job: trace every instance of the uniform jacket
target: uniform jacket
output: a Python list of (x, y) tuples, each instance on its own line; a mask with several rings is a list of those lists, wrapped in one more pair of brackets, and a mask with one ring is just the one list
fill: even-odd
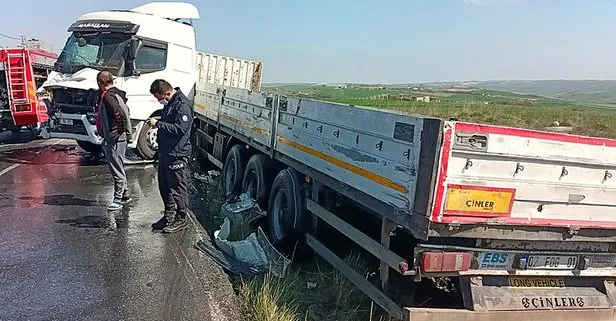
[(179, 88), (175, 88), (176, 92), (164, 108), (163, 108), (161, 117), (157, 123), (158, 131), (157, 138), (159, 147), (158, 152), (160, 157), (166, 156), (179, 157), (186, 157), (191, 155), (192, 149), (190, 139), (191, 129), (193, 121), (193, 110), (192, 105), (188, 98), (181, 92)]

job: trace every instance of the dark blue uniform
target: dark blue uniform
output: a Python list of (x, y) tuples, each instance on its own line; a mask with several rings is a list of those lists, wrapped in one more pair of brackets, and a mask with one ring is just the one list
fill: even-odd
[(186, 173), (188, 161), (192, 151), (192, 147), (190, 141), (191, 129), (193, 121), (193, 110), (191, 102), (188, 99), (177, 87), (176, 92), (171, 99), (163, 109), (161, 117), (157, 124), (158, 130), (157, 136), (159, 159), (158, 175), (159, 187), (166, 211), (175, 211), (178, 215), (183, 216), (188, 213), (188, 194), (187, 177)]

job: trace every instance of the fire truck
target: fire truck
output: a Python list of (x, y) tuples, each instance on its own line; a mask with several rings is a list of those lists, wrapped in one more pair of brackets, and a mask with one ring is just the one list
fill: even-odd
[(57, 55), (48, 50), (32, 47), (25, 44), (22, 47), (0, 49), (0, 132), (9, 130), (14, 133), (19, 132), (25, 126), (33, 130), (39, 128), (41, 124), (48, 121), (48, 116), (45, 100), (37, 98), (37, 89), (43, 84), (57, 59)]

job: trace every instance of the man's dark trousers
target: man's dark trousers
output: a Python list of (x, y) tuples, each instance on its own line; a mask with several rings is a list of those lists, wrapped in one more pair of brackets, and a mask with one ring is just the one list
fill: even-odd
[(159, 155), (158, 174), (159, 189), (165, 206), (165, 211), (175, 212), (182, 216), (186, 215), (188, 212), (188, 188), (187, 175), (188, 157), (175, 157), (168, 155)]

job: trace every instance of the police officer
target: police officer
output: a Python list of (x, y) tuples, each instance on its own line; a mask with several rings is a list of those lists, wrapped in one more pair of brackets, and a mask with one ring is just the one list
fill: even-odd
[(193, 120), (193, 112), (190, 101), (178, 88), (173, 88), (166, 80), (158, 79), (151, 84), (150, 92), (164, 107), (160, 118), (151, 118), (146, 121), (149, 125), (158, 128), (157, 138), (159, 159), (158, 172), (159, 189), (165, 206), (162, 217), (156, 222), (151, 225), (154, 230), (161, 230), (167, 233), (173, 233), (181, 230), (187, 226), (188, 204), (187, 166), (191, 151), (190, 133)]

